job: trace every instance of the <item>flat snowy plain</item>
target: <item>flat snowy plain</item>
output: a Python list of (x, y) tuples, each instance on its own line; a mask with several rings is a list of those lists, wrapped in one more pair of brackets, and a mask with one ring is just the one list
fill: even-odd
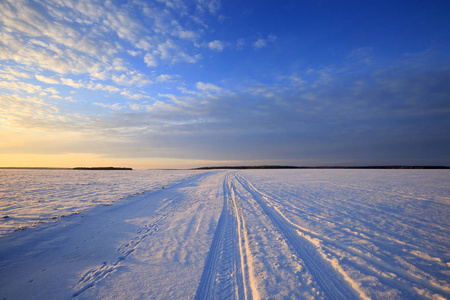
[[(0, 223), (3, 230), (0, 239), (0, 299), (293, 299), (450, 299), (450, 170), (248, 170), (242, 171), (216, 170), (207, 172), (177, 171), (152, 171), (72, 173), (62, 176), (93, 176), (83, 184), (78, 184), (76, 177), (56, 188), (54, 182), (59, 171), (43, 171), (48, 177), (32, 197), (24, 179), (12, 171), (2, 171)], [(8, 180), (8, 173), (16, 175), (15, 181), (24, 181), (22, 192)]]

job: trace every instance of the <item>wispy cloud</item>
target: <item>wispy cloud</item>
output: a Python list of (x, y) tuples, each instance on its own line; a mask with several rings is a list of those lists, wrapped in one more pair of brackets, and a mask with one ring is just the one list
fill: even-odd
[(275, 35), (271, 34), (266, 37), (268, 38), (260, 38), (253, 43), (253, 45), (256, 49), (260, 49), (266, 47), (271, 43), (274, 43), (277, 39), (277, 37)]
[(116, 84), (128, 86), (136, 86), (141, 87), (149, 85), (153, 83), (146, 75), (136, 71), (132, 71), (134, 72), (127, 72), (126, 74), (122, 74), (119, 76), (113, 75), (112, 79)]
[(0, 87), (5, 91), (10, 90), (8, 91), (19, 92), (25, 92), (29, 94), (38, 94), (42, 92), (43, 90), (41, 86), (24, 82), (18, 81), (0, 81)]
[(102, 108), (107, 108), (114, 111), (119, 111), (123, 109), (123, 105), (121, 103), (109, 104), (100, 103), (94, 102), (93, 104), (97, 106), (104, 107)]
[(22, 131), (27, 129), (31, 129), (35, 131), (41, 131), (45, 132), (71, 128), (72, 126), (78, 122), (74, 122), (74, 118), (68, 115), (62, 114), (57, 106), (39, 97), (31, 96), (22, 97), (16, 94), (11, 95), (0, 95), (0, 108), (3, 112), (0, 117), (1, 128), (12, 129)]
[(223, 50), (224, 49), (224, 45), (221, 41), (217, 40), (213, 41), (212, 41), (208, 43), (208, 47), (212, 50), (219, 51), (219, 52)]
[(219, 92), (223, 89), (213, 84), (209, 83), (198, 82), (196, 84), (196, 88), (199, 90), (204, 91), (208, 91)]
[(164, 82), (169, 81), (174, 78), (178, 76), (177, 75), (163, 74), (159, 75), (158, 75), (156, 79), (156, 82), (161, 83), (159, 82)]
[(37, 79), (42, 82), (49, 84), (59, 84), (59, 81), (55, 79), (47, 77), (40, 75), (35, 75), (36, 79)]
[(74, 81), (73, 79), (69, 78), (60, 78), (62, 84), (78, 89), (83, 87), (86, 85), (80, 81), (82, 80)]

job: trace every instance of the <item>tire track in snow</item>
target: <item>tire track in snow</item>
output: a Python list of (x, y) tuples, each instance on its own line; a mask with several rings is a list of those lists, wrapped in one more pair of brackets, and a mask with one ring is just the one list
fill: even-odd
[(226, 174), (223, 183), (223, 207), (211, 246), (196, 294), (195, 299), (259, 299), (255, 286), (254, 275), (251, 273), (252, 267), (249, 263), (251, 253), (248, 247), (248, 239), (245, 226), (245, 221), (240, 207), (237, 202), (234, 187), (230, 181), (229, 174)]
[(238, 228), (239, 245), (243, 278), (245, 299), (249, 298), (256, 299), (260, 299), (257, 289), (256, 285), (256, 281), (253, 270), (252, 260), (252, 256), (251, 251), (249, 247), (249, 240), (244, 218), (241, 207), (236, 200), (236, 195), (235, 188), (233, 182), (229, 182), (229, 191), (231, 195), (232, 202), (234, 206), (235, 212)]
[(361, 291), (357, 291), (352, 287), (352, 283), (347, 281), (345, 277), (327, 261), (326, 261), (311, 242), (306, 239), (301, 237), (297, 232), (298, 228), (294, 226), (287, 220), (264, 199), (266, 195), (260, 192), (255, 188), (246, 179), (236, 174), (234, 176), (241, 186), (250, 193), (263, 210), (269, 217), (280, 229), (283, 233), (287, 241), (297, 253), (298, 257), (300, 257), (311, 274), (317, 281), (328, 299), (357, 299), (362, 298), (369, 299)]

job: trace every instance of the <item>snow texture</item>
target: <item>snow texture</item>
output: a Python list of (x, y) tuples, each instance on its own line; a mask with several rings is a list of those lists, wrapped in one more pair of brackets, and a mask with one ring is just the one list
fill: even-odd
[(122, 171), (44, 170), (0, 170), (0, 237), (17, 230), (21, 230), (43, 223), (56, 221), (61, 218), (80, 213), (99, 205), (109, 205), (116, 201), (138, 194), (163, 187), (203, 172), (198, 171), (150, 170)]
[[(218, 170), (207, 172), (167, 171), (162, 181), (173, 183), (163, 188), (147, 188), (144, 179), (116, 179), (123, 194), (128, 189), (134, 195), (108, 206), (86, 207), (81, 201), (78, 208), (84, 212), (0, 237), (0, 299), (317, 299), (450, 299), (450, 189), (448, 185), (450, 174), (449, 170), (248, 170), (240, 171)], [(69, 188), (73, 193), (71, 203), (79, 196), (89, 198), (85, 193)], [(107, 182), (104, 173), (97, 173), (92, 181)], [(137, 193), (133, 186), (144, 189), (144, 193)], [(48, 198), (44, 185), (41, 197)], [(149, 185), (155, 183), (148, 175)], [(168, 179), (174, 173), (175, 182)]]

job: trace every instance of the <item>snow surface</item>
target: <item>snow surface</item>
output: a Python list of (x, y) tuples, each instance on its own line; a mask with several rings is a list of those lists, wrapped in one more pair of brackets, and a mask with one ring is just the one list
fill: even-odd
[(13, 170), (4, 169), (0, 171), (0, 237), (13, 231), (35, 226), (39, 224), (59, 219), (74, 214), (78, 214), (99, 205), (109, 205), (114, 202), (128, 197), (177, 182), (205, 171), (167, 170), (105, 171), (87, 170)]
[[(249, 170), (239, 171), (219, 170), (181, 176), (179, 181), (165, 188), (152, 189), (106, 206), (102, 205), (88, 209), (83, 206), (84, 212), (21, 231), (16, 231), (0, 238), (0, 299), (284, 299), (450, 299), (450, 172), (446, 170)], [(123, 184), (133, 186), (133, 181), (124, 179)]]

